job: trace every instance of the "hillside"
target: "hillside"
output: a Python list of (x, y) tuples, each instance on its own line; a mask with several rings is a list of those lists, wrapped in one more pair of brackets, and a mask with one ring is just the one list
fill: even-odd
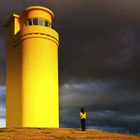
[(94, 130), (89, 130), (85, 131), (85, 132), (78, 129), (72, 129), (62, 128), (58, 129), (48, 128), (15, 128), (9, 129), (1, 128), (0, 131), (0, 140), (140, 140), (140, 137), (133, 136), (121, 134), (115, 134), (107, 132), (100, 131)]

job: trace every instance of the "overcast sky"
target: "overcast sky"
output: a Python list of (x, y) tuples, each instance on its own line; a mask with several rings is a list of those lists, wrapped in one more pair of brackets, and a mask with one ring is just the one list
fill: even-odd
[(79, 116), (80, 107), (84, 106), (87, 113), (87, 126), (100, 126), (119, 127), (140, 128), (140, 1), (138, 0), (59, 0), (19, 0), (21, 1), (13, 0), (0, 0), (0, 78), (0, 118), (5, 118), (5, 62), (6, 64), (5, 55), (5, 51), (6, 47), (5, 42), (5, 30), (3, 26), (12, 13), (21, 13), (26, 7), (34, 5), (41, 5), (50, 8), (55, 14), (53, 28), (59, 32), (60, 38), (59, 58), (60, 96), (60, 120), (61, 126), (68, 127), (80, 127)]

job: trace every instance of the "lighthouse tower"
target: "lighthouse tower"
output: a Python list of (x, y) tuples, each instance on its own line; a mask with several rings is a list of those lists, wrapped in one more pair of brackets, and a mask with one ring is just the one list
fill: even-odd
[(31, 6), (26, 9), (19, 15), (13, 14), (9, 21), (5, 24), (7, 35), (6, 33), (7, 51), (7, 57), (6, 64), (7, 62), (6, 75), (6, 111), (6, 123), (7, 127), (52, 127), (59, 128), (59, 107), (58, 84), (58, 43), (59, 39), (58, 34), (52, 27), (52, 20), (54, 16), (53, 12), (45, 7), (37, 6)]

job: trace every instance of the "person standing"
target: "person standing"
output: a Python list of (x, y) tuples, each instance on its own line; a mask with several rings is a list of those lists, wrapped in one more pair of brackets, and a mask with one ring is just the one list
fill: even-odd
[(80, 112), (80, 116), (81, 124), (82, 131), (85, 131), (86, 129), (85, 120), (86, 122), (86, 112), (85, 112), (83, 107), (82, 107)]

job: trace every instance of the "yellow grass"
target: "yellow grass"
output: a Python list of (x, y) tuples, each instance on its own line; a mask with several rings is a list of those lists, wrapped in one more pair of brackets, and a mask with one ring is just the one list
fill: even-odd
[(140, 140), (140, 137), (133, 136), (122, 134), (116, 134), (108, 132), (93, 130), (82, 131), (79, 129), (75, 129), (61, 128), (57, 129), (51, 128), (18, 128), (6, 129), (2, 128), (1, 130), (0, 128), (0, 140)]

